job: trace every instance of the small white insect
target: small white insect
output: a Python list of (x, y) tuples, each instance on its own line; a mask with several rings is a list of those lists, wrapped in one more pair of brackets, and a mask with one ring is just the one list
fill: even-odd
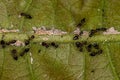
[(30, 57), (31, 64), (33, 64), (33, 60), (32, 53), (30, 51), (30, 55), (31, 59)]

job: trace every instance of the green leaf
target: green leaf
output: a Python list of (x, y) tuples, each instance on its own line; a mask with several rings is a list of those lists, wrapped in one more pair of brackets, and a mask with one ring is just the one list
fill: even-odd
[[(73, 34), (72, 32), (76, 29), (76, 25), (85, 17), (86, 21), (84, 25), (82, 25), (80, 29), (83, 30), (89, 31), (92, 29), (98, 28), (100, 27), (104, 27), (108, 28), (113, 27), (117, 30), (120, 31), (119, 24), (120, 26), (120, 20), (119, 15), (120, 17), (119, 9), (120, 1), (118, 0), (62, 0), (0, 0), (0, 27), (3, 29), (18, 29), (21, 31), (18, 33), (1, 33), (0, 36), (0, 40), (3, 39), (7, 42), (12, 40), (14, 39), (22, 41), (28, 39), (28, 36), (32, 35), (31, 30), (32, 32), (32, 27), (36, 27), (38, 28), (44, 26), (48, 29), (52, 29), (53, 27), (56, 29), (62, 30), (68, 32), (68, 34), (62, 36), (58, 35), (35, 35), (35, 39), (31, 41), (30, 45), (26, 46), (21, 46), (19, 47), (8, 45), (4, 48), (0, 47), (0, 80), (119, 80), (120, 78), (120, 63), (119, 65), (120, 59), (120, 36), (119, 34), (113, 35), (107, 35), (99, 34), (94, 36), (90, 38), (90, 37), (83, 36), (78, 40), (77, 41), (86, 41), (90, 44), (94, 43), (98, 43), (103, 51), (103, 53), (99, 55), (95, 56), (90, 56), (90, 53), (86, 50), (85, 46), (82, 53), (77, 49), (75, 45), (76, 40), (75, 42), (73, 39)], [(51, 45), (48, 49), (40, 44), (44, 41), (48, 43), (53, 42), (53, 41), (59, 45), (58, 49), (52, 46)], [(12, 48), (17, 50), (18, 60), (14, 60), (12, 54), (11, 56), (11, 52)], [(26, 47), (30, 47), (30, 51), (23, 56), (21, 58), (20, 54)], [(32, 19), (28, 19), (22, 16), (20, 18), (20, 13), (23, 13), (21, 12), (29, 14), (32, 16)]]

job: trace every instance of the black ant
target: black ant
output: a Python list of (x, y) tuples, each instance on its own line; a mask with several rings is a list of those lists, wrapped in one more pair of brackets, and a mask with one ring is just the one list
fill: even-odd
[(86, 21), (86, 19), (84, 17), (77, 26), (77, 27), (81, 27)]
[(75, 42), (76, 47), (78, 48), (83, 46), (84, 45), (79, 42)]
[(79, 34), (75, 34), (75, 37), (74, 35), (73, 40), (78, 40), (79, 39), (79, 35), (80, 37), (83, 33), (83, 32), (82, 30)]
[(106, 31), (108, 29), (104, 28), (101, 28), (101, 31)]
[(14, 60), (18, 60), (17, 51), (18, 50), (14, 49), (12, 50), (11, 51), (12, 55)]
[(92, 52), (91, 51), (90, 56), (96, 56), (97, 53), (96, 52)]
[(53, 47), (58, 48), (58, 45), (53, 42), (51, 42), (51, 44)]
[(78, 40), (79, 39), (79, 35), (75, 35), (73, 38), (73, 40)]
[(6, 42), (3, 40), (1, 40), (0, 43), (2, 46), (2, 48), (5, 48), (6, 46)]
[(25, 45), (29, 45), (30, 44), (30, 40), (34, 39), (35, 37), (33, 34), (29, 39), (25, 40)]
[(17, 40), (12, 40), (6, 43), (8, 45), (16, 43)]
[(99, 50), (95, 52), (91, 52), (90, 55), (91, 56), (95, 56), (101, 54), (102, 54), (103, 50)]
[(84, 44), (79, 42), (75, 42), (76, 47), (78, 48), (80, 52), (83, 52), (83, 46)]
[(99, 49), (99, 45), (96, 43), (94, 43), (93, 46), (95, 49)]
[(89, 36), (90, 37), (91, 37), (98, 31), (96, 30), (91, 30)]
[(4, 39), (3, 41), (2, 39), (0, 42), (1, 45), (4, 45), (5, 43)]
[(30, 43), (30, 41), (29, 40), (25, 40), (25, 45), (29, 45)]
[(89, 37), (91, 37), (96, 33), (99, 31), (106, 31), (108, 29), (104, 28), (98, 28), (94, 30), (92, 29), (90, 32)]
[(22, 56), (26, 53), (29, 52), (30, 49), (29, 48), (25, 48), (23, 52), (20, 53), (20, 56)]
[(45, 46), (47, 49), (49, 46), (46, 42), (42, 42), (42, 46)]
[(84, 17), (81, 21), (81, 23), (84, 23), (86, 20)]
[(108, 29), (106, 28), (98, 28), (95, 30), (100, 31), (106, 31)]
[(89, 44), (86, 49), (87, 49), (88, 52), (91, 52), (92, 46), (92, 44)]
[(51, 45), (53, 46), (57, 45), (53, 42), (51, 42)]
[(25, 53), (29, 52), (30, 48), (25, 48), (24, 51)]
[(32, 36), (28, 39), (31, 40), (35, 38), (35, 36), (34, 35), (30, 35)]
[(32, 34), (31, 39), (34, 39), (36, 37), (33, 35)]
[(28, 19), (32, 19), (32, 16), (30, 14), (24, 13), (22, 13), (19, 15), (23, 16)]

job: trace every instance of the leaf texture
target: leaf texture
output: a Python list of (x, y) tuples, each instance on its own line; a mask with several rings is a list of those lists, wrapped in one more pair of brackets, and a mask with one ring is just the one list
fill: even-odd
[[(75, 42), (77, 42), (73, 40), (73, 34), (70, 34), (76, 29), (76, 25), (81, 21), (81, 19), (85, 18), (86, 20), (85, 25), (81, 26), (81, 30), (85, 30), (89, 31), (89, 30), (101, 27), (105, 27), (108, 28), (113, 27), (117, 30), (120, 31), (119, 24), (120, 26), (119, 10), (120, 6), (119, 8), (120, 1), (118, 0), (0, 0), (0, 25), (1, 29), (18, 29), (21, 31), (18, 33), (6, 33), (0, 34), (0, 39), (3, 39), (2, 35), (5, 35), (4, 38), (5, 41), (9, 41), (13, 39), (15, 39), (23, 41), (28, 38), (28, 36), (33, 34), (29, 32), (32, 31), (32, 27), (39, 27), (37, 28), (44, 26), (49, 29), (54, 28), (62, 30), (68, 32), (68, 34), (63, 36), (43, 35), (39, 36), (35, 34), (35, 39), (27, 46), (18, 47), (14, 46), (7, 46), (3, 49), (0, 45), (0, 80), (119, 80), (120, 78), (120, 63), (119, 65), (120, 59), (120, 38), (119, 34), (115, 35), (97, 35), (90, 38), (86, 38), (85, 36), (81, 37), (82, 38), (77, 41), (86, 41), (89, 43), (98, 43), (103, 51), (103, 53), (99, 55), (95, 56), (90, 56), (90, 53), (86, 50), (85, 46), (82, 53), (75, 46)], [(54, 42), (58, 44), (60, 46), (57, 48), (51, 46), (47, 48), (41, 45), (41, 42), (45, 41), (46, 38), (49, 39), (45, 42), (49, 43), (54, 41)], [(12, 48), (17, 50), (18, 60), (14, 60), (12, 56), (11, 57), (11, 52)], [(19, 53), (25, 49), (26, 47), (30, 47), (30, 51), (23, 56), (21, 57)], [(20, 17), (21, 12), (29, 14), (32, 16), (32, 19), (28, 19), (22, 16)]]

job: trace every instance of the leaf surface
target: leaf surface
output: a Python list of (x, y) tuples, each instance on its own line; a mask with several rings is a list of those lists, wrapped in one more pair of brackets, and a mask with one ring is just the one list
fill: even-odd
[[(120, 17), (119, 8), (120, 1), (118, 0), (0, 0), (0, 27), (3, 29), (18, 29), (21, 31), (18, 33), (6, 33), (0, 34), (0, 39), (2, 39), (2, 35), (4, 34), (5, 35), (4, 39), (6, 40), (4, 41), (9, 41), (13, 39), (15, 39), (23, 41), (29, 37), (27, 36), (33, 34), (29, 32), (32, 31), (32, 27), (39, 27), (37, 28), (44, 26), (49, 29), (54, 28), (62, 30), (68, 32), (68, 34), (63, 36), (43, 35), (39, 36), (35, 34), (35, 39), (32, 41), (28, 47), (30, 47), (30, 51), (23, 56), (24, 57), (19, 57), (17, 61), (13, 59), (11, 55), (11, 50), (15, 48), (18, 52), (19, 56), (19, 52), (23, 51), (26, 47), (22, 47), (8, 46), (5, 48), (0, 48), (0, 80), (119, 80), (120, 78), (120, 63), (119, 65), (120, 59), (120, 36), (119, 34), (115, 35), (96, 35), (90, 38), (86, 38), (84, 35), (79, 41), (88, 41), (88, 43), (98, 43), (103, 51), (103, 54), (98, 55), (93, 57), (89, 55), (89, 51), (88, 53), (85, 47), (82, 53), (75, 46), (75, 42), (77, 42), (73, 40), (73, 34), (70, 34), (76, 29), (76, 25), (82, 20), (80, 19), (86, 18), (86, 22), (85, 23), (81, 28), (81, 30), (85, 30), (89, 31), (96, 28), (102, 27), (106, 27), (108, 28), (113, 27), (117, 30), (120, 31), (119, 24), (120, 26)], [(41, 46), (41, 42), (48, 38), (47, 42), (49, 43), (53, 41), (57, 43), (60, 46), (57, 48), (52, 47), (46, 48), (43, 46)], [(32, 19), (26, 19), (26, 18), (22, 16), (20, 18), (20, 13), (22, 13), (23, 12), (32, 15)]]

